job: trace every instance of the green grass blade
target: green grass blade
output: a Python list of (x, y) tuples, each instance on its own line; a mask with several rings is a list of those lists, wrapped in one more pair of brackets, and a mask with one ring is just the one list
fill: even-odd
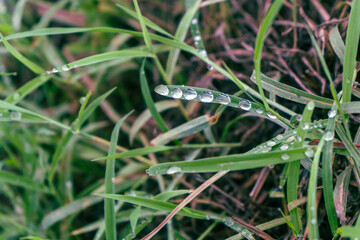
[[(170, 212), (177, 206), (174, 204), (157, 200), (153, 199), (139, 197), (123, 195), (111, 194), (97, 194), (100, 196), (106, 198), (123, 201), (126, 202), (155, 210), (162, 211)], [(206, 219), (206, 214), (202, 212), (192, 209), (188, 208), (184, 208), (178, 212), (180, 213), (178, 214), (185, 216), (194, 218), (199, 219)]]
[(280, 164), (290, 162), (298, 160), (306, 156), (305, 152), (307, 148), (299, 148), (283, 151), (276, 151), (265, 153), (255, 153), (235, 154), (224, 156), (200, 159), (195, 161), (187, 162), (177, 162), (165, 163), (152, 166), (147, 171), (149, 175), (166, 174), (172, 174), (180, 172), (188, 173), (205, 172), (213, 172), (227, 170), (236, 170), (251, 169), (265, 166), (270, 165)]
[(146, 25), (141, 13), (139, 6), (137, 2), (137, 0), (133, 0), (133, 2), (137, 15), (138, 19), (140, 23), (144, 38), (145, 43), (150, 52), (153, 52), (153, 49), (150, 37), (149, 38), (149, 34), (147, 30)]
[(83, 122), (82, 118), (83, 118), (84, 111), (90, 98), (92, 94), (91, 90), (89, 90), (86, 96), (81, 98), (80, 101), (81, 106), (79, 112), (77, 119), (75, 122), (75, 133), (79, 133), (80, 131), (81, 123)]
[(32, 71), (37, 74), (41, 74), (45, 72), (46, 71), (39, 66), (25, 57), (19, 52), (9, 43), (8, 42), (0, 32), (0, 37), (3, 43), (9, 52), (17, 59)]
[(4, 101), (12, 104), (16, 104), (20, 101), (30, 93), (48, 81), (51, 77), (52, 76), (45, 75), (41, 75), (37, 77), (28, 82), (19, 88), (5, 99)]
[[(144, 22), (146, 26), (154, 30), (167, 36), (171, 38), (173, 38), (173, 36), (165, 30), (157, 25), (153, 22), (147, 18), (146, 19), (143, 15), (142, 17)], [(136, 19), (138, 19), (138, 17), (137, 13), (130, 9), (126, 7), (119, 4), (116, 4), (118, 7), (132, 17)]]
[(360, 228), (358, 227), (342, 226), (344, 227), (340, 227), (337, 231), (337, 234), (341, 235), (343, 237), (348, 237), (353, 239), (353, 240), (357, 239), (360, 235)]
[(174, 128), (167, 132), (159, 135), (151, 141), (151, 144), (156, 145), (154, 146), (167, 144), (168, 142), (186, 137), (195, 133), (197, 133), (214, 124), (215, 117), (207, 116), (209, 115), (205, 115), (191, 120), (175, 128)]
[(351, 7), (350, 17), (347, 31), (345, 47), (344, 63), (343, 70), (343, 82), (342, 86), (343, 96), (342, 102), (351, 102), (351, 91), (353, 84), (355, 69), (356, 58), (359, 41), (360, 27), (359, 29), (360, 23), (360, 1), (353, 1)]
[[(105, 230), (106, 234), (106, 239), (110, 239), (115, 240), (117, 237), (116, 232), (115, 209), (115, 205), (114, 200), (110, 199), (104, 199)], [(113, 180), (115, 175), (115, 159), (110, 159), (112, 160), (107, 161), (106, 165), (105, 182), (105, 194), (113, 194), (115, 189)], [(132, 112), (130, 112), (118, 121), (113, 130), (111, 135), (110, 148), (109, 146), (108, 156), (116, 154), (116, 149), (118, 138), (120, 128), (126, 119)]]
[(353, 102), (342, 103), (341, 106), (345, 114), (346, 113), (360, 113), (360, 101), (351, 101)]
[(163, 119), (157, 110), (153, 101), (148, 85), (146, 77), (144, 68), (145, 64), (145, 60), (144, 58), (140, 71), (140, 81), (142, 94), (146, 104), (154, 119), (158, 126), (162, 132), (167, 132), (168, 130), (168, 128), (165, 123)]
[(342, 62), (344, 62), (344, 57), (345, 45), (343, 41), (337, 26), (336, 26), (332, 28), (329, 33), (329, 40), (332, 47), (334, 51), (341, 61)]
[(321, 152), (325, 141), (323, 137), (319, 143), (315, 153), (313, 162), (310, 175), (308, 191), (307, 213), (307, 217), (309, 226), (309, 235), (310, 239), (319, 239), (318, 219), (317, 218), (316, 206), (317, 198), (316, 200), (317, 192), (318, 168), (319, 166)]
[(139, 218), (140, 211), (141, 209), (139, 205), (138, 207), (137, 207), (131, 212), (130, 217), (130, 223), (133, 234), (134, 233), (136, 228), (137, 223)]
[(348, 167), (340, 173), (337, 178), (335, 187), (334, 188), (334, 201), (336, 208), (336, 212), (341, 224), (344, 225), (347, 221), (346, 215), (347, 209), (347, 200), (349, 193), (349, 185), (352, 169), (352, 167)]
[(284, 1), (285, 0), (277, 0), (273, 3), (272, 3), (270, 8), (266, 14), (262, 22), (257, 35), (256, 40), (254, 52), (254, 60), (255, 72), (256, 80), (259, 92), (264, 105), (266, 110), (270, 109), (265, 96), (264, 92), (262, 88), (261, 77), (261, 59), (262, 51), (264, 44), (266, 36), (276, 16), (280, 10)]
[(159, 194), (154, 197), (154, 199), (161, 201), (167, 202), (165, 201), (167, 201), (171, 198), (186, 194), (188, 194), (192, 192), (192, 190), (175, 190), (171, 191), (166, 191)]
[(9, 172), (0, 170), (0, 182), (3, 184), (10, 184), (16, 186), (22, 187), (28, 189), (37, 191), (41, 192), (50, 193), (48, 187), (41, 183), (33, 180), (33, 179)]

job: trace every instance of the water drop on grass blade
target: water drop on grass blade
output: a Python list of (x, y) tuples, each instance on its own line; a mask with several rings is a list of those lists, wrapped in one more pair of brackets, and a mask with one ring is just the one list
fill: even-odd
[(87, 97), (81, 97), (79, 101), (81, 103), (79, 104), (83, 104), (86, 98)]
[(193, 20), (192, 18), (191, 24), (195, 25), (198, 24), (198, 20), (199, 19), (195, 18)]
[(16, 91), (13, 95), (13, 98), (14, 100), (18, 100), (20, 98), (20, 94), (17, 92)]
[(234, 223), (231, 218), (226, 218), (224, 222), (225, 225), (229, 227), (233, 225)]
[(269, 141), (265, 144), (269, 147), (273, 147), (272, 146), (276, 145), (276, 142), (275, 142), (271, 140)]
[(209, 102), (212, 102), (214, 97), (212, 93), (207, 91), (203, 92), (200, 96), (200, 101), (203, 102), (207, 102), (205, 103)]
[(210, 71), (214, 69), (214, 68), (211, 64), (207, 64), (207, 69)]
[(11, 119), (9, 120), (17, 121), (21, 120), (21, 116), (22, 116), (21, 112), (10, 112), (9, 118)]
[(263, 113), (263, 109), (259, 108), (257, 110), (256, 108), (256, 113), (261, 114)]
[(271, 119), (276, 119), (277, 117), (269, 112), (268, 111), (267, 116)]
[(198, 35), (194, 37), (194, 41), (198, 42), (201, 41), (201, 37), (202, 36)]
[(178, 99), (182, 97), (183, 93), (181, 89), (179, 88), (174, 88), (171, 93), (171, 96), (176, 99)]
[(312, 101), (310, 101), (307, 106), (307, 109), (311, 111), (314, 110), (315, 107), (315, 103)]
[(240, 108), (247, 111), (251, 108), (251, 102), (248, 100), (242, 100), (240, 103)]
[(278, 135), (276, 137), (277, 140), (282, 140), (284, 138), (282, 134)]
[(315, 156), (314, 155), (314, 150), (311, 148), (307, 148), (306, 152), (305, 150), (305, 155), (310, 158), (311, 157)]
[(166, 96), (169, 94), (169, 90), (167, 86), (163, 85), (160, 85), (155, 88), (155, 92), (161, 95)]
[(199, 55), (203, 57), (207, 57), (207, 55), (206, 50), (202, 50), (204, 49), (198, 51)]
[(67, 65), (63, 65), (62, 68), (63, 71), (69, 71), (70, 69), (71, 68)]
[(218, 102), (218, 103), (226, 105), (230, 103), (231, 100), (229, 96), (226, 94), (220, 93), (222, 94), (219, 94), (216, 98), (216, 102)]
[(187, 89), (184, 94), (185, 99), (187, 100), (191, 100), (197, 97), (197, 94), (195, 90), (191, 89)]
[(310, 223), (312, 224), (316, 224), (317, 220), (316, 222), (316, 219), (311, 219)]
[(289, 146), (288, 144), (284, 144), (280, 146), (280, 150), (286, 150), (290, 147)]
[(326, 130), (323, 136), (324, 140), (326, 141), (330, 141), (334, 139), (334, 132), (330, 130)]
[(331, 118), (335, 117), (336, 115), (336, 110), (330, 110), (328, 113), (328, 117)]
[(166, 172), (168, 174), (173, 174), (181, 172), (183, 170), (181, 168), (176, 166), (173, 166), (169, 168)]
[(291, 137), (287, 138), (286, 142), (292, 142), (295, 138), (295, 136), (289, 136)]
[(281, 159), (285, 161), (289, 159), (291, 157), (287, 154), (283, 154), (281, 157)]

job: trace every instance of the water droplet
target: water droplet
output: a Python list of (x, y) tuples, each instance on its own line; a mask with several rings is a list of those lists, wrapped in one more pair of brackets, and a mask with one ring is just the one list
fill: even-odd
[(54, 73), (58, 73), (58, 70), (55, 68), (54, 68), (49, 72)]
[(187, 89), (184, 94), (185, 99), (190, 100), (191, 100), (197, 97), (197, 94), (195, 90), (193, 89)]
[(292, 142), (295, 138), (295, 136), (289, 136), (291, 137), (287, 138), (286, 142)]
[(168, 174), (173, 174), (181, 172), (183, 170), (181, 168), (176, 166), (173, 166), (169, 168), (166, 172)]
[(169, 94), (169, 90), (167, 86), (163, 85), (158, 85), (155, 89), (154, 91), (159, 94), (165, 96), (167, 96)]
[(310, 101), (307, 106), (307, 108), (309, 111), (313, 111), (315, 107), (315, 105), (314, 101)]
[(317, 222), (315, 218), (313, 219), (311, 219), (310, 223), (312, 224), (316, 224), (316, 222)]
[(4, 116), (3, 115), (2, 111), (1, 113), (0, 111), (0, 117)]
[(62, 70), (65, 71), (69, 71), (70, 69), (69, 65), (66, 64), (62, 66)]
[(212, 102), (214, 97), (212, 93), (208, 91), (203, 92), (200, 96), (200, 101), (203, 102)]
[(282, 134), (278, 135), (276, 137), (277, 140), (282, 140), (284, 138)]
[(281, 157), (281, 159), (285, 161), (289, 159), (291, 157), (287, 154), (283, 154)]
[(66, 187), (70, 189), (70, 187), (71, 189), (73, 185), (71, 181), (66, 181)]
[(263, 109), (259, 108), (257, 110), (256, 108), (256, 113), (261, 114), (263, 113)]
[(216, 100), (218, 103), (226, 105), (230, 103), (231, 99), (230, 98), (227, 94), (220, 93), (216, 98)]
[(86, 97), (81, 97), (79, 101), (81, 105), (82, 104), (83, 104), (86, 99)]
[(302, 127), (303, 130), (308, 130), (310, 126), (308, 122), (303, 122)]
[(334, 139), (334, 131), (328, 130), (326, 130), (323, 136), (324, 140), (326, 141), (330, 141)]
[(296, 115), (296, 121), (300, 122), (302, 120), (303, 116), (301, 114), (297, 114), (299, 115)]
[(171, 96), (176, 99), (178, 99), (182, 97), (183, 93), (181, 89), (179, 88), (174, 88), (171, 93)]
[(311, 211), (315, 211), (315, 207), (313, 206), (311, 206), (310, 209)]
[(268, 152), (273, 148), (269, 147), (267, 148), (266, 148), (261, 152), (265, 152), (264, 153)]
[(289, 145), (288, 144), (284, 144), (280, 146), (280, 150), (284, 150), (283, 151), (288, 149), (289, 147)]
[(229, 227), (233, 225), (234, 223), (231, 218), (226, 218), (224, 222), (225, 225)]
[(273, 169), (274, 167), (274, 165), (268, 165), (269, 170), (270, 169)]
[(332, 109), (334, 110), (330, 110), (327, 115), (328, 115), (329, 118), (332, 118), (336, 116), (336, 110)]
[(299, 136), (296, 136), (296, 140), (297, 142), (301, 142), (302, 140), (303, 139)]
[(195, 25), (198, 24), (198, 20), (199, 19), (195, 18), (193, 20), (192, 18), (191, 24)]
[(277, 117), (271, 113), (269, 112), (268, 111), (267, 116), (271, 119), (276, 119)]
[(246, 235), (247, 237), (247, 233), (244, 229), (241, 233), (241, 235), (245, 237)]
[(208, 215), (206, 215), (206, 220), (211, 220), (211, 217)]
[(310, 158), (311, 157), (315, 156), (314, 155), (314, 150), (313, 149), (309, 147), (310, 148), (307, 148), (306, 152), (305, 150), (305, 155)]
[(16, 91), (13, 95), (13, 100), (18, 100), (20, 98), (20, 94), (17, 92)]
[(201, 41), (201, 36), (200, 35), (196, 35), (195, 37), (194, 35), (194, 41), (198, 42)]
[(146, 171), (146, 174), (149, 174), (149, 169), (146, 169), (145, 173)]
[(17, 121), (21, 120), (21, 114), (22, 116), (21, 112), (16, 112), (16, 111), (14, 112), (10, 112), (9, 118), (11, 119), (9, 120)]
[(207, 64), (207, 69), (210, 71), (214, 69), (213, 65), (209, 64)]
[(350, 79), (346, 79), (346, 83), (350, 84), (351, 80), (350, 82)]
[(111, 178), (111, 182), (114, 183), (115, 182), (115, 178), (113, 178), (115, 177)]
[(242, 100), (240, 103), (240, 108), (247, 111), (251, 108), (251, 102), (248, 100)]
[(203, 57), (206, 57), (207, 55), (207, 54), (206, 50), (202, 49), (198, 51), (199, 55)]
[(269, 147), (273, 147), (272, 146), (276, 145), (276, 142), (275, 142), (271, 140), (269, 141), (265, 144)]

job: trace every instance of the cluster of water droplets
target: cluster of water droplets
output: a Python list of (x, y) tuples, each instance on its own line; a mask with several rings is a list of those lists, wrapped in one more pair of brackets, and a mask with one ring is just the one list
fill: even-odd
[(75, 67), (71, 67), (67, 64), (63, 65), (62, 67), (54, 68), (50, 70), (45, 72), (44, 74), (48, 74), (57, 73), (61, 71), (64, 72), (68, 71), (72, 68), (76, 68)]

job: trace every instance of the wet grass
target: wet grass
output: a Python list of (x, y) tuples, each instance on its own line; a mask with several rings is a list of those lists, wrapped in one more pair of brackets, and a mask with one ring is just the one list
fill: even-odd
[(312, 1), (304, 3), (295, 1), (210, 1), (190, 0), (172, 3), (165, 1), (122, 1), (118, 4), (108, 1), (61, 1), (54, 2), (22, 1), (1, 1), (0, 92), (0, 168), (0, 239), (9, 239), (293, 239), (297, 238), (322, 239), (356, 238), (360, 236), (359, 205), (360, 168), (359, 85), (357, 76), (360, 10), (360, 2), (346, 3)]

